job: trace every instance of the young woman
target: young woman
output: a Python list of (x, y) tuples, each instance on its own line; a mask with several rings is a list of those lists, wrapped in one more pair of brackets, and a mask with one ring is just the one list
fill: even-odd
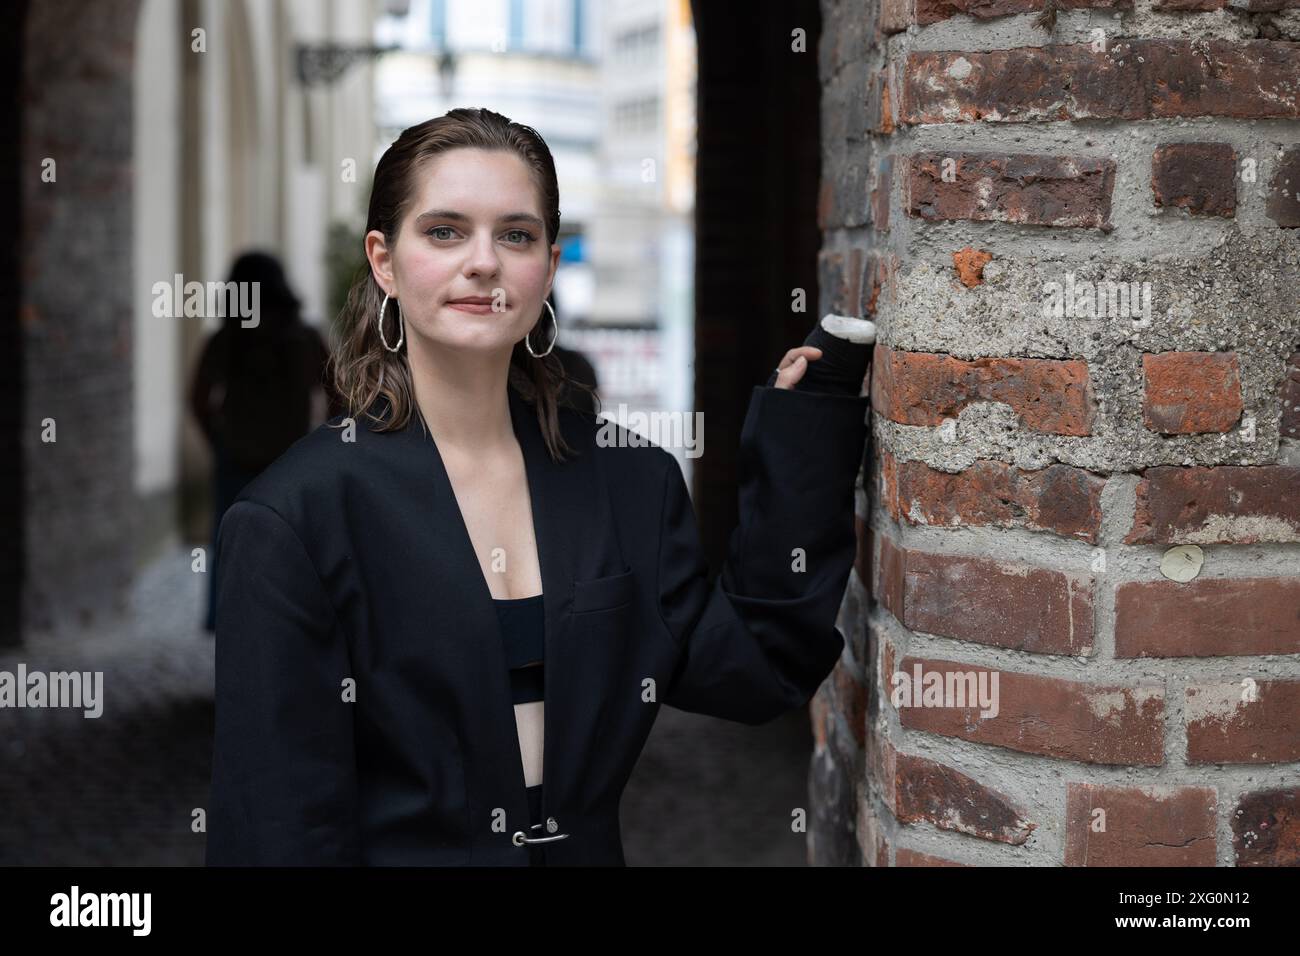
[(333, 358), (336, 385), (349, 409), (299, 441), (245, 488), (220, 525), (214, 764), (207, 823), (209, 864), (525, 865), (624, 864), (617, 814), (620, 798), (661, 704), (758, 725), (808, 701), (843, 649), (835, 621), (854, 555), (854, 487), (865, 443), (867, 398), (859, 397), (869, 346), (822, 341), (786, 352), (768, 386), (755, 386), (741, 436), (740, 521), (721, 575), (711, 586), (683, 473), (671, 453), (652, 445), (603, 441), (599, 421), (555, 400), (564, 380), (550, 348), (559, 329), (545, 304), (558, 264), (559, 197), (552, 156), (537, 132), (487, 110), (459, 109), (404, 131), (376, 167), (365, 242), (370, 267), (354, 287), (346, 310), (347, 334)]

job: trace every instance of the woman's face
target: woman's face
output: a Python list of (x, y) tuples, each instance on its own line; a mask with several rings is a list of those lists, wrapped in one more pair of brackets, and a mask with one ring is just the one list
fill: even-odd
[[(529, 166), (517, 155), (507, 151), (457, 148), (434, 157), (417, 171), (416, 196), (404, 216), (394, 243), (389, 247), (378, 230), (367, 234), (366, 249), (379, 284), (400, 302), (407, 337), (418, 349), (428, 343), (450, 349), (507, 352), (536, 325), (549, 293), (560, 254), (559, 245), (548, 245), (537, 193)], [(395, 310), (390, 302), (385, 331), (390, 343), (396, 341)], [(533, 345), (540, 351), (549, 343), (552, 331), (546, 322)], [(453, 304), (464, 298), (481, 298), (482, 304)]]

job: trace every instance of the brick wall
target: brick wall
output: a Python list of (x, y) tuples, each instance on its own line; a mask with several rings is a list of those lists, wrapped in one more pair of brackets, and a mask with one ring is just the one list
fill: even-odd
[(860, 552), (841, 617), (849, 647), (816, 698), (811, 862), (874, 865), (1298, 865), (1300, 854), (1300, 0), (1067, 0), (1044, 12), (1042, 0), (823, 0), (822, 289), (848, 312), (875, 313), (880, 332), (872, 372), (874, 470), (859, 503)]

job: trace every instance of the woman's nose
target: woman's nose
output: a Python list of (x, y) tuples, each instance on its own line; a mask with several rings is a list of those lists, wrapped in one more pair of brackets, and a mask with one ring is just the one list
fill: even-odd
[(476, 236), (469, 244), (464, 269), (466, 275), (494, 275), (498, 272), (500, 262), (491, 236)]

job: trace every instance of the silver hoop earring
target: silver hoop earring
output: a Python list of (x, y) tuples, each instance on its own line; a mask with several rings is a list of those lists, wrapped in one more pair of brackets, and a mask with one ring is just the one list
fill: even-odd
[(378, 321), (378, 331), (381, 342), (386, 349), (391, 352), (398, 352), (404, 340), (404, 325), (401, 314), (400, 301), (397, 301), (398, 314), (399, 336), (396, 346), (389, 346), (384, 335), (384, 330), (383, 325), (387, 303), (390, 297), (386, 292), (380, 307)]
[(544, 305), (550, 312), (554, 328), (554, 333), (551, 342), (545, 351), (540, 354), (534, 351), (530, 341), (531, 331), (526, 335), (525, 340), (526, 347), (531, 356), (537, 358), (541, 358), (549, 355), (555, 344), (558, 339), (558, 322), (556, 318), (554, 310), (549, 301), (544, 300)]

